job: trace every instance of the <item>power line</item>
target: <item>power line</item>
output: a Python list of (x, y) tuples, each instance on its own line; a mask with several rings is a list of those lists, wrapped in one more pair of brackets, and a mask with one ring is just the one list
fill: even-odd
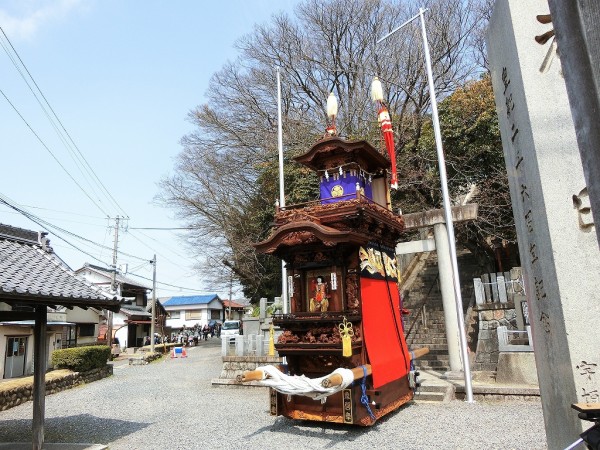
[[(205, 292), (205, 290), (197, 289), (186, 287), (179, 286), (167, 283), (156, 281), (156, 283), (162, 285), (171, 287), (192, 292)], [(128, 272), (128, 275), (130, 275), (144, 279), (149, 281), (153, 281), (152, 278), (145, 277), (141, 275), (130, 272)]]
[[(106, 198), (110, 200), (124, 215), (128, 217), (128, 215), (108, 190), (97, 175), (64, 126), (25, 64), (1, 26), (0, 30), (25, 71), (48, 107), (54, 118), (58, 123), (71, 144), (72, 148), (58, 128), (53, 120), (25, 77), (14, 59), (6, 47), (2, 45), (6, 53), (34, 96), (63, 143), (72, 156), (74, 161), (81, 171), (81, 166), (102, 190), (105, 194)], [(93, 186), (90, 185), (93, 191)]]
[[(90, 244), (105, 250), (112, 250), (112, 248), (105, 246), (94, 241), (83, 237), (63, 228), (53, 224), (29, 212), (18, 207), (7, 197), (1, 194), (0, 195), (0, 202), (6, 205), (41, 226), (53, 229), (54, 234), (61, 239), (73, 246), (73, 245), (64, 239), (56, 230), (69, 235), (89, 244)], [(147, 261), (147, 258), (143, 258), (123, 252), (119, 252), (120, 254), (143, 261)], [(88, 254), (82, 250), (82, 253)]]
[[(0, 203), (5, 205), (43, 228), (50, 228), (56, 237), (74, 249), (88, 256), (94, 260), (109, 268), (113, 267), (95, 256), (89, 252), (84, 250), (61, 235), (60, 232), (67, 234), (88, 244), (90, 244), (105, 250), (112, 250), (112, 248), (98, 243), (51, 223), (17, 206), (12, 200), (0, 193)], [(205, 290), (198, 289), (157, 281), (158, 284), (190, 292), (204, 292)], [(145, 266), (148, 262), (147, 258), (143, 258), (120, 251), (118, 253), (122, 255), (137, 259), (144, 262), (133, 269), (136, 270)], [(128, 275), (135, 276), (152, 282), (152, 279), (129, 271)]]
[(55, 161), (63, 170), (69, 177), (98, 209), (103, 213), (108, 216), (108, 213), (102, 209), (98, 203), (93, 199), (90, 196), (62, 164), (50, 149), (40, 137), (33, 129), (30, 125), (13, 104), (8, 98), (0, 88), (0, 92), (4, 97), (9, 104), (18, 115), (42, 145), (50, 154)]
[[(149, 249), (155, 252), (156, 250), (152, 248), (148, 245), (141, 239), (134, 235), (135, 234), (130, 233), (130, 236), (139, 242), (144, 246)], [(162, 258), (174, 265), (178, 265), (177, 264), (162, 254), (157, 252), (161, 257)], [(182, 256), (177, 254), (177, 256), (182, 257)], [(157, 241), (153, 240), (153, 241), (158, 243)]]
[(168, 231), (179, 230), (193, 230), (197, 228), (191, 227), (130, 227), (129, 230), (164, 230)]

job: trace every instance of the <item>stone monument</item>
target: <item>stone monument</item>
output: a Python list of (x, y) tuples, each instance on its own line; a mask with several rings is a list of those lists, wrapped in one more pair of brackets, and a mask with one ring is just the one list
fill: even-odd
[(581, 209), (586, 186), (560, 62), (553, 39), (546, 40), (553, 25), (539, 22), (535, 16), (549, 14), (547, 0), (497, 0), (487, 35), (489, 59), (516, 224), (533, 336), (535, 355), (548, 444), (549, 448), (563, 448), (576, 440), (583, 427), (571, 405), (576, 402), (600, 402), (600, 335), (595, 328), (600, 315), (600, 292), (598, 285), (600, 270), (600, 257), (594, 225), (587, 216), (589, 209)]

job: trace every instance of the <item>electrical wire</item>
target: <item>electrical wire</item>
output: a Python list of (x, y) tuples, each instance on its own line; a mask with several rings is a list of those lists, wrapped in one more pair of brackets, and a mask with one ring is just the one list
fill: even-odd
[[(63, 237), (57, 230), (81, 240), (85, 243), (89, 243), (106, 250), (112, 250), (111, 248), (95, 242), (63, 228), (52, 224), (41, 218), (33, 214), (14, 205), (9, 198), (0, 193), (0, 204), (4, 204), (43, 228), (49, 228), (53, 229), (53, 235), (74, 249), (86, 255), (110, 269), (113, 267), (89, 252), (84, 250)], [(171, 287), (181, 290), (192, 292), (204, 292), (203, 290), (186, 287), (158, 281), (155, 282), (159, 285)], [(119, 254), (134, 258), (145, 262), (134, 269), (135, 270), (141, 268), (148, 263), (148, 259), (143, 258), (123, 252), (118, 251)], [(132, 272), (128, 272), (129, 275), (141, 278), (149, 281), (153, 281), (153, 279)]]
[(40, 137), (21, 114), (18, 110), (8, 98), (0, 88), (0, 92), (4, 97), (9, 104), (25, 124), (30, 130), (37, 139), (48, 152), (56, 162), (84, 194), (102, 213), (108, 216), (109, 215), (83, 188), (63, 165)]
[[(13, 63), (13, 64), (25, 82), (63, 143), (71, 155), (74, 161), (82, 174), (81, 167), (86, 171), (88, 175), (104, 193), (107, 199), (109, 199), (125, 216), (129, 217), (128, 215), (108, 190), (97, 175), (64, 126), (25, 64), (1, 26), (0, 30), (25, 71), (51, 112), (54, 120), (50, 115), (34, 91), (16, 62), (6, 47), (2, 44), (5, 51)], [(64, 133), (63, 135), (56, 125), (54, 118)], [(68, 136), (68, 141), (65, 139), (64, 135)], [(93, 186), (89, 185), (94, 190)]]
[[(165, 286), (173, 287), (179, 289), (188, 291), (193, 292), (206, 292), (203, 290), (197, 289), (175, 285), (167, 283), (156, 281), (156, 284), (159, 284)], [(130, 272), (128, 272), (127, 276), (133, 276), (141, 278), (148, 281), (153, 281), (153, 279), (137, 274)]]
[[(82, 241), (105, 250), (113, 250), (112, 248), (105, 246), (94, 241), (83, 237), (63, 228), (53, 224), (31, 213), (18, 207), (7, 197), (1, 194), (0, 195), (0, 203), (4, 204), (14, 210), (20, 213), (40, 226), (52, 229), (55, 235), (66, 242), (67, 242), (58, 232), (64, 233), (69, 235)], [(118, 251), (119, 254), (140, 260), (141, 261), (146, 261), (147, 259), (120, 251)], [(81, 251), (84, 253), (89, 254), (88, 253)]]

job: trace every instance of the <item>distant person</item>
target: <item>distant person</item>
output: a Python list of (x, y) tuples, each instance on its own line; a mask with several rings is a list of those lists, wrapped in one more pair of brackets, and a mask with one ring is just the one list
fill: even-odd
[(202, 331), (203, 332), (203, 336), (205, 341), (208, 339), (209, 329), (208, 324), (205, 324)]

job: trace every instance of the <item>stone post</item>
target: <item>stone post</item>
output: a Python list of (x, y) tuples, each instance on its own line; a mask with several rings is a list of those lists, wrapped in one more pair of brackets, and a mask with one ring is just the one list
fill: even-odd
[(535, 37), (550, 31), (552, 24), (540, 24), (535, 16), (549, 13), (547, 0), (497, 0), (488, 31), (488, 52), (520, 251), (540, 389), (549, 449), (562, 449), (577, 439), (583, 428), (575, 411), (569, 407), (574, 402), (600, 402), (600, 333), (595, 332), (600, 314), (600, 295), (597, 284), (600, 267), (600, 257), (595, 229), (583, 223), (575, 201), (586, 186), (559, 57), (550, 41), (543, 45), (536, 42)]
[(259, 316), (261, 323), (263, 322), (266, 317), (267, 298), (260, 298), (259, 303)]
[(454, 292), (448, 238), (445, 223), (437, 223), (433, 225), (434, 232), (434, 236), (438, 258), (438, 262), (440, 289), (442, 297), (444, 317), (449, 358), (449, 371), (446, 375), (452, 378), (461, 378), (463, 371), (460, 356), (459, 336), (458, 335), (459, 330), (457, 320), (457, 309)]

